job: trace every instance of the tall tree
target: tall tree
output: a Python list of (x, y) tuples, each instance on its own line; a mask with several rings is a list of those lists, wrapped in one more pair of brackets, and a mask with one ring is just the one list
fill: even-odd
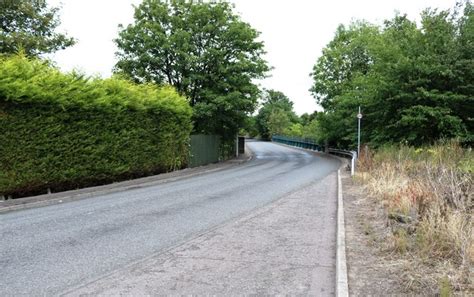
[(194, 132), (205, 133), (216, 133), (225, 137), (233, 137), (240, 127), (244, 126), (246, 116), (255, 110), (259, 89), (251, 80), (264, 77), (269, 68), (262, 57), (265, 52), (263, 43), (257, 40), (259, 33), (232, 11), (232, 5), (226, 2), (210, 3), (187, 1), (174, 1), (144, 0), (142, 4), (135, 8), (134, 23), (122, 29), (115, 41), (119, 49), (117, 53), (119, 60), (116, 66), (116, 72), (124, 74), (138, 82), (151, 82), (159, 84), (170, 84), (176, 87), (179, 92), (187, 96), (194, 111)]
[(357, 106), (368, 98), (363, 93), (368, 90), (361, 87), (364, 78), (373, 66), (374, 60), (374, 52), (377, 48), (380, 31), (378, 27), (363, 21), (355, 21), (348, 26), (340, 25), (333, 39), (323, 50), (322, 56), (318, 59), (311, 73), (314, 83), (310, 90), (318, 103), (324, 108), (324, 112), (320, 113), (317, 118), (318, 124), (312, 124), (321, 130), (317, 133), (320, 142), (327, 141), (333, 146), (347, 147), (351, 145), (355, 134), (356, 114)]
[[(272, 135), (279, 134), (285, 134), (283, 133), (292, 123), (296, 123), (300, 120), (293, 110), (293, 102), (282, 92), (274, 90), (264, 90), (262, 98), (262, 105), (256, 117), (256, 126), (260, 136), (264, 139), (270, 139)], [(282, 119), (278, 119), (278, 117), (282, 117)]]
[(75, 43), (74, 39), (60, 33), (56, 33), (55, 30), (60, 24), (57, 7), (48, 7), (45, 1), (38, 0), (38, 1), (17, 0), (15, 1), (0, 1), (0, 53), (15, 53), (21, 50), (28, 56), (38, 56), (42, 54), (49, 53), (71, 46)]
[(268, 126), (268, 131), (270, 139), (273, 135), (284, 135), (287, 130), (290, 126), (291, 122), (289, 118), (288, 113), (283, 110), (284, 109), (274, 108), (270, 113), (267, 124)]
[(474, 133), (472, 116), (474, 105), (472, 39), (473, 30), (472, 7), (468, 0), (463, 14), (459, 17), (457, 8), (453, 11), (443, 11), (428, 9), (422, 13), (420, 26), (403, 15), (397, 15), (392, 19), (385, 21), (384, 26), (379, 28), (359, 21), (346, 28), (341, 26), (334, 39), (324, 51), (313, 71), (314, 85), (312, 89), (317, 101), (324, 106), (325, 112), (318, 117), (321, 134), (334, 145), (345, 147), (354, 147), (356, 140), (356, 119), (357, 107), (361, 105), (364, 114), (362, 141), (377, 145), (389, 142), (406, 142), (416, 145), (433, 142), (441, 138), (460, 138), (465, 141), (472, 142)]
[(322, 55), (314, 66), (311, 74), (315, 82), (310, 90), (320, 105), (326, 109), (331, 109), (333, 100), (351, 86), (352, 79), (360, 75), (366, 74), (369, 70), (373, 60), (369, 47), (374, 36), (379, 33), (379, 29), (375, 26), (363, 21), (357, 21), (348, 26), (340, 25), (337, 29), (334, 38), (323, 50)]

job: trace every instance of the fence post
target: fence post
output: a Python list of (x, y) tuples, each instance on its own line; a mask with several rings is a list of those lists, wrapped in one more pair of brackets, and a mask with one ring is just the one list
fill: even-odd
[(355, 154), (353, 154), (351, 162), (351, 176), (354, 176), (355, 172)]

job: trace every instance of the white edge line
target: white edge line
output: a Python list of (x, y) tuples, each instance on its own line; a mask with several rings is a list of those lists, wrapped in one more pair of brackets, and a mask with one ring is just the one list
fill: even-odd
[(338, 170), (338, 196), (337, 219), (337, 240), (336, 263), (336, 296), (341, 297), (345, 297), (349, 296), (348, 282), (347, 271), (346, 254), (345, 239), (345, 228), (344, 213), (343, 202), (342, 185), (340, 173), (340, 170)]

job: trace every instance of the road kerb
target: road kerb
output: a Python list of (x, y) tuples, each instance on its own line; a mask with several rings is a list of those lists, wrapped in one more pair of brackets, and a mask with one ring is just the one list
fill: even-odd
[(341, 297), (345, 297), (349, 296), (348, 282), (347, 271), (346, 254), (345, 241), (345, 224), (344, 217), (343, 198), (341, 177), (340, 174), (340, 170), (338, 170), (338, 196), (337, 219), (337, 240), (336, 263), (336, 296)]

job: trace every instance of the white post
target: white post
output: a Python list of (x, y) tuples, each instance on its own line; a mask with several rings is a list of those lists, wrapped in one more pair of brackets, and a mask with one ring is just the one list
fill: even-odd
[(351, 164), (351, 176), (355, 175), (354, 174), (354, 158), (352, 155)]
[(360, 154), (360, 142), (361, 130), (360, 132), (361, 126), (361, 120), (362, 116), (361, 112), (361, 108), (359, 105), (358, 119), (358, 141), (357, 156), (361, 155)]

